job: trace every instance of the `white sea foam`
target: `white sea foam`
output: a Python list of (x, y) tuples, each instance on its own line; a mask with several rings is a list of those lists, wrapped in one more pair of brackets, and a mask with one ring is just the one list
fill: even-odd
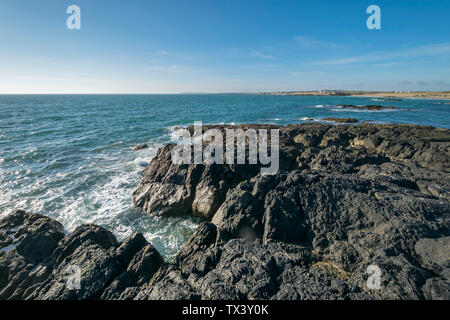
[[(124, 240), (135, 232), (142, 232), (148, 241), (156, 240), (155, 247), (169, 259), (173, 257), (182, 243), (186, 240), (186, 236), (194, 231), (198, 224), (190, 219), (180, 218), (168, 218), (164, 220), (148, 216), (133, 207), (131, 203), (131, 195), (141, 179), (142, 165), (150, 162), (161, 145), (154, 143), (149, 143), (150, 147), (136, 152), (131, 152), (121, 161), (113, 161), (124, 157), (124, 154), (116, 155), (112, 154), (104, 155), (104, 159), (95, 168), (99, 177), (99, 182), (85, 190), (83, 188), (74, 195), (73, 191), (80, 185), (90, 185), (90, 176), (83, 177), (83, 181), (78, 181), (75, 186), (49, 189), (42, 198), (33, 200), (25, 206), (36, 212), (47, 212), (46, 203), (53, 202), (59, 197), (64, 206), (56, 211), (53, 216), (64, 225), (68, 231), (72, 231), (81, 224), (91, 223), (103, 226), (112, 231), (119, 240)], [(84, 170), (89, 171), (93, 168)]]
[(145, 160), (147, 159), (140, 158), (136, 158), (134, 161), (138, 166), (145, 167), (149, 164), (149, 161)]
[(181, 138), (180, 137), (182, 130), (186, 129), (188, 127), (186, 126), (172, 126), (168, 128), (169, 132), (169, 134), (170, 142), (175, 143), (176, 143), (180, 142)]
[(302, 117), (304, 118), (300, 118), (300, 120), (304, 121), (308, 121), (319, 122), (326, 123), (341, 124), (338, 122), (330, 120), (326, 120), (322, 118), (316, 118), (306, 117)]
[[(96, 148), (94, 156), (86, 154), (86, 161), (66, 172), (60, 172), (36, 179), (32, 183), (22, 187), (20, 181), (8, 181), (7, 189), (14, 189), (18, 197), (12, 209), (9, 203), (12, 199), (12, 195), (8, 193), (0, 193), (0, 203), (2, 216), (11, 213), (14, 208), (21, 208), (29, 212), (44, 213), (57, 220), (63, 224), (69, 233), (82, 224), (93, 223), (104, 227), (113, 232), (119, 240), (123, 240), (136, 232), (142, 232), (149, 242), (155, 239), (157, 249), (171, 259), (182, 244), (198, 225), (192, 218), (172, 218), (162, 219), (148, 216), (133, 207), (131, 203), (131, 194), (139, 183), (142, 175), (142, 166), (149, 163), (156, 154), (157, 150), (163, 144), (148, 142), (149, 148), (134, 152), (130, 151), (130, 147), (120, 142)], [(45, 167), (50, 168), (56, 161), (51, 159)]]

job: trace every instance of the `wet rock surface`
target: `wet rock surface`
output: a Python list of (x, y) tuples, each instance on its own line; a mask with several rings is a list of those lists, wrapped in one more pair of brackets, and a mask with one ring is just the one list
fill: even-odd
[(352, 118), (325, 118), (322, 120), (327, 121), (328, 121), (340, 123), (346, 123), (350, 124), (351, 123), (355, 123), (359, 122), (359, 120)]
[[(166, 261), (141, 234), (136, 234), (120, 244), (109, 231), (95, 225), (83, 225), (67, 235), (59, 223), (45, 216), (18, 211), (0, 220), (0, 299), (450, 299), (450, 219), (450, 130), (408, 125), (332, 125), (308, 123), (283, 127), (250, 125), (241, 128), (280, 128), (280, 169), (276, 175), (260, 175), (260, 165), (174, 165), (171, 160), (172, 144), (163, 147), (145, 170), (140, 184), (133, 195), (133, 202), (147, 214), (164, 215), (197, 215), (205, 220), (180, 250), (174, 261)], [(222, 131), (230, 126), (214, 126)], [(78, 274), (79, 283), (72, 277)]]
[(396, 109), (396, 107), (390, 106), (372, 105), (361, 106), (351, 105), (339, 105), (339, 107), (344, 108), (358, 109), (371, 110), (377, 111), (380, 110), (389, 110)]
[(132, 151), (137, 151), (145, 149), (146, 149), (150, 146), (147, 144), (141, 144), (134, 146), (132, 149)]

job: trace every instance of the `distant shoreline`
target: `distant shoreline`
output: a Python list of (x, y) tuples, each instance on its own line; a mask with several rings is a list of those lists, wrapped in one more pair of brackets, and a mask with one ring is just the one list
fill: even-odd
[(275, 95), (298, 96), (336, 96), (367, 97), (371, 98), (392, 99), (412, 99), (435, 100), (450, 100), (450, 91), (436, 92), (415, 91), (413, 92), (386, 92), (378, 91), (374, 92), (368, 91), (331, 91), (301, 91), (279, 92), (264, 92), (259, 94)]
[(403, 93), (380, 92), (371, 94), (367, 93), (361, 94), (355, 94), (350, 96), (359, 97), (382, 98), (407, 99), (412, 99), (435, 100), (450, 100), (450, 93), (419, 92)]
[[(327, 93), (323, 93), (319, 91), (280, 91), (278, 92), (217, 92), (205, 93), (207, 92), (191, 93), (0, 93), (0, 97), (5, 96), (121, 96), (126, 95), (130, 96), (137, 95), (158, 95), (162, 96), (169, 95), (271, 95), (294, 96), (331, 96), (335, 97), (339, 96), (356, 97), (378, 98), (388, 101), (391, 99), (409, 99), (432, 100), (450, 100), (450, 91), (438, 92), (380, 92), (358, 91), (339, 91)], [(445, 104), (450, 104), (450, 102), (446, 102)]]

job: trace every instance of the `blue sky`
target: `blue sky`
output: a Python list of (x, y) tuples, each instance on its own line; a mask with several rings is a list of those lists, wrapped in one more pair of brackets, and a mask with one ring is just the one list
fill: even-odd
[[(224, 0), (132, 0), (128, 1), (106, 0), (1, 0), (0, 8), (0, 93), (167, 93), (190, 92), (242, 92), (321, 89), (325, 88), (375, 90), (450, 90), (450, 0), (374, 0), (310, 1)], [(81, 30), (67, 30), (66, 25), (66, 8), (74, 3), (81, 8)], [(366, 8), (374, 3), (381, 8), (381, 30), (369, 30), (366, 26)]]

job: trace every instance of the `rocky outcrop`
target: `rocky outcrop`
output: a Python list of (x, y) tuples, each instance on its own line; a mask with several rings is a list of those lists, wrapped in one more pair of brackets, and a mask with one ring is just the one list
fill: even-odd
[[(394, 164), (402, 171), (409, 171), (408, 176), (419, 183), (424, 193), (440, 193), (445, 197), (446, 192), (441, 192), (438, 185), (446, 183), (446, 179), (440, 179), (436, 187), (431, 186), (424, 180), (416, 178), (429, 175), (422, 167), (448, 170), (450, 166), (448, 151), (448, 130), (443, 130), (417, 126), (377, 125), (335, 126), (315, 124), (282, 127), (280, 141), (280, 170), (284, 171), (309, 169), (319, 171), (332, 171), (336, 173), (356, 173), (365, 164), (373, 164), (366, 170), (380, 170), (380, 165), (386, 163), (386, 168)], [(182, 215), (191, 214), (211, 220), (219, 207), (224, 201), (228, 191), (236, 187), (240, 182), (248, 180), (260, 172), (260, 165), (173, 165), (170, 153), (175, 145), (169, 144), (159, 150), (157, 155), (145, 170), (143, 179), (133, 195), (133, 203), (147, 212), (156, 215)], [(243, 127), (256, 129), (266, 127), (254, 125)], [(231, 126), (216, 126), (223, 131)], [(439, 178), (433, 171), (434, 179)], [(407, 172), (398, 172), (399, 176)], [(374, 177), (380, 175), (373, 172)], [(447, 190), (444, 185), (442, 190)]]
[[(173, 145), (163, 147), (145, 170), (140, 184), (133, 195), (133, 202), (148, 214), (165, 215), (198, 215), (205, 220), (180, 250), (174, 261), (164, 261), (155, 248), (138, 233), (120, 244), (110, 232), (96, 226), (85, 224), (66, 236), (60, 224), (46, 217), (18, 211), (0, 221), (0, 298), (5, 299), (446, 299), (450, 299), (450, 219), (450, 130), (429, 127), (402, 125), (330, 125), (310, 123), (280, 127), (280, 171), (274, 175), (260, 175), (260, 165), (174, 165), (170, 158)], [(78, 289), (68, 285), (68, 272), (74, 265), (78, 271), (80, 281)], [(258, 129), (266, 126), (251, 125), (244, 127)], [(216, 126), (222, 131), (229, 126)]]
[(16, 211), (0, 221), (1, 252), (0, 257), (0, 299), (72, 299), (96, 299), (100, 298), (113, 299), (126, 297), (125, 289), (143, 284), (148, 281), (163, 263), (163, 259), (153, 246), (147, 242), (141, 234), (136, 234), (120, 245), (112, 233), (98, 226), (92, 225), (82, 225), (68, 235), (64, 235), (63, 228), (58, 222), (38, 214), (31, 214), (21, 211)]
[(141, 144), (134, 146), (132, 149), (132, 151), (137, 151), (149, 148), (148, 144)]
[(324, 118), (323, 121), (327, 121), (341, 123), (345, 123), (349, 124), (351, 123), (355, 123), (360, 122), (356, 119), (352, 118)]
[(339, 107), (343, 108), (360, 109), (377, 111), (382, 110), (389, 110), (396, 109), (395, 107), (391, 106), (370, 105), (363, 106), (349, 105), (345, 105), (345, 104), (343, 105), (339, 105)]
[(40, 283), (48, 277), (50, 272), (51, 256), (53, 252), (57, 247), (58, 243), (64, 236), (62, 225), (52, 219), (39, 215), (34, 215), (26, 213), (22, 211), (18, 211), (4, 219), (0, 220), (0, 299), (22, 299), (27, 296), (29, 288)]
[[(450, 130), (420, 126), (398, 125), (344, 125), (304, 124), (281, 127), (280, 154), (281, 170), (275, 176), (262, 176), (255, 165), (228, 166), (224, 165), (190, 165), (180, 168), (170, 164), (170, 145), (162, 149), (144, 173), (144, 178), (135, 193), (135, 203), (151, 214), (164, 214), (157, 205), (154, 211), (151, 206), (158, 197), (166, 199), (164, 210), (169, 210), (167, 204), (172, 203), (170, 214), (197, 214), (194, 203), (204, 200), (203, 217), (213, 223), (201, 227), (181, 250), (175, 261), (182, 278), (202, 299), (275, 299), (382, 298), (395, 299), (448, 298), (448, 275), (436, 272), (431, 266), (430, 259), (425, 259), (418, 252), (422, 242), (448, 238), (450, 205), (449, 201), (450, 179)], [(376, 265), (381, 269), (382, 284), (379, 290), (368, 289), (366, 282), (369, 275), (366, 268), (370, 265)], [(188, 191), (185, 198), (159, 193), (154, 185), (164, 184), (169, 180), (178, 188)], [(438, 267), (448, 271), (447, 260), (441, 252)], [(436, 240), (440, 250), (448, 252), (449, 246), (446, 241)], [(206, 173), (200, 180), (192, 178), (195, 171)], [(379, 110), (378, 105), (367, 109)], [(209, 193), (198, 190), (215, 190)], [(180, 212), (180, 204), (186, 204)], [(219, 126), (222, 131), (229, 127)], [(261, 264), (253, 265), (254, 260)]]

